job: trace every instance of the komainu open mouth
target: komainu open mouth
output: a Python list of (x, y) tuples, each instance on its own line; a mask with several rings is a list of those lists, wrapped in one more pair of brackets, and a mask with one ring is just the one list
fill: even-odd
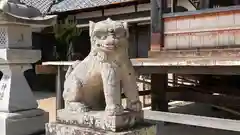
[(117, 47), (116, 46), (112, 45), (104, 45), (104, 44), (101, 46), (108, 50), (113, 50)]

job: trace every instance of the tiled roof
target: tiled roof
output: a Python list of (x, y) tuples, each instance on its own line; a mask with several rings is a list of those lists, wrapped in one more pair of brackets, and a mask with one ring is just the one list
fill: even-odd
[(64, 0), (52, 6), (51, 10), (49, 11), (52, 12), (63, 12), (73, 10), (77, 10), (87, 8), (102, 6), (106, 5), (110, 5), (110, 4), (126, 2), (131, 1), (136, 1), (134, 0)]
[[(61, 2), (57, 3), (52, 6), (52, 5), (55, 0), (20, 0), (20, 2), (26, 4), (26, 5), (34, 7), (38, 9), (43, 13), (47, 13), (49, 9), (49, 11), (50, 12), (63, 12), (67, 11), (76, 10), (87, 8), (96, 7), (101, 6), (108, 5), (116, 3), (128, 2), (133, 1), (137, 1), (135, 0), (62, 0)], [(48, 8), (52, 8), (50, 9)]]
[(38, 9), (39, 10), (41, 11), (39, 12), (46, 13), (47, 13), (49, 9), (53, 3), (54, 0), (20, 0), (20, 2), (26, 4), (26, 5), (34, 7)]

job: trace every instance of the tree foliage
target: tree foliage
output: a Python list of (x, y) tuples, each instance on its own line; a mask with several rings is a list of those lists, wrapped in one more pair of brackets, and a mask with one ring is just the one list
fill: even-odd
[(54, 35), (57, 43), (56, 47), (57, 55), (58, 53), (57, 59), (60, 60), (67, 60), (68, 56), (71, 55), (72, 49), (72, 41), (81, 34), (81, 30), (77, 28), (75, 23), (69, 23), (67, 19), (63, 22), (65, 23), (60, 23), (56, 24), (53, 28)]

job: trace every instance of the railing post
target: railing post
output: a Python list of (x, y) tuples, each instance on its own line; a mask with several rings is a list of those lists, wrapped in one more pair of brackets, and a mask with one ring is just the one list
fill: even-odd
[(63, 87), (63, 73), (62, 69), (63, 70), (61, 65), (58, 65), (57, 73), (56, 78), (56, 110), (63, 109), (64, 107), (64, 102), (62, 97)]
[[(167, 5), (166, 0), (151, 0), (151, 51), (160, 51), (164, 46), (164, 19), (163, 17), (164, 9), (166, 6)], [(163, 111), (168, 111), (168, 104), (166, 98), (166, 88), (168, 84), (167, 83), (167, 74), (152, 74), (151, 77), (151, 104), (152, 110)]]
[(164, 5), (163, 1), (165, 0), (151, 0), (151, 51), (157, 51), (161, 50), (161, 49), (164, 45), (163, 46), (164, 40), (164, 22), (163, 17)]
[(166, 96), (168, 84), (168, 75), (166, 74), (152, 74), (151, 77), (151, 106), (152, 110), (159, 111), (163, 111), (167, 112), (168, 110), (168, 102)]

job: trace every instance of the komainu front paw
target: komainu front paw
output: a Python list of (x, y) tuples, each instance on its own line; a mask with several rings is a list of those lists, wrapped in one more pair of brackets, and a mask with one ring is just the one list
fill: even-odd
[(142, 104), (139, 100), (137, 101), (133, 101), (135, 102), (128, 101), (127, 104), (127, 110), (134, 111), (138, 112), (142, 110)]
[(90, 111), (89, 107), (82, 103), (78, 102), (66, 102), (65, 105), (65, 109), (70, 110), (68, 111), (83, 113), (81, 112), (86, 112)]
[(123, 105), (113, 105), (111, 106), (106, 106), (105, 111), (108, 116), (114, 116), (123, 114), (124, 110), (122, 106)]

